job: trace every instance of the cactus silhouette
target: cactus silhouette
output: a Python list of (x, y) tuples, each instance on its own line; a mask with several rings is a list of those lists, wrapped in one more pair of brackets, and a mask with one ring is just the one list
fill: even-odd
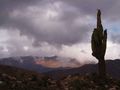
[(97, 28), (95, 28), (92, 34), (91, 40), (92, 39), (91, 41), (92, 53), (93, 56), (98, 59), (98, 69), (100, 77), (105, 77), (106, 75), (106, 68), (104, 56), (105, 56), (107, 43), (107, 30), (103, 30), (103, 27), (101, 21), (101, 12), (98, 8), (97, 17)]

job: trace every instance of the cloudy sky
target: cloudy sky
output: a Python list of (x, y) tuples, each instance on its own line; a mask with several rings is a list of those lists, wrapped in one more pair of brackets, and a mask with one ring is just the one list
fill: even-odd
[(96, 60), (91, 54), (91, 48), (90, 43), (91, 35), (93, 30), (96, 26), (96, 12), (98, 8), (101, 9), (102, 13), (102, 21), (104, 28), (108, 30), (108, 43), (106, 55), (106, 59), (113, 59), (120, 58), (120, 49), (119, 51), (120, 45), (120, 26), (120, 14), (119, 10), (120, 6), (120, 0), (0, 0), (0, 57), (19, 56), (30, 55), (43, 56), (47, 56), (56, 55), (64, 57), (70, 57), (78, 59), (80, 62), (84, 62)]

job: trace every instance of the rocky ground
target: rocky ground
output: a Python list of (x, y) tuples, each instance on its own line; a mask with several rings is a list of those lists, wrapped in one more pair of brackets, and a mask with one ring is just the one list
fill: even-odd
[(99, 78), (97, 74), (94, 73), (90, 74), (82, 75), (78, 74), (74, 75), (69, 75), (59, 80), (54, 80), (52, 79), (48, 76), (40, 74), (33, 72), (20, 69), (8, 67), (0, 66), (0, 90), (120, 90), (120, 80), (116, 79), (111, 78), (113, 77), (107, 76), (107, 78), (103, 80)]

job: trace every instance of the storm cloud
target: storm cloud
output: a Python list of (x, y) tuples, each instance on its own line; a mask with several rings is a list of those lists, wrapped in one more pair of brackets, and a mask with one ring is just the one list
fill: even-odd
[[(93, 30), (96, 26), (96, 12), (98, 8), (101, 9), (103, 22), (104, 27), (108, 29), (108, 35), (109, 33), (108, 40), (110, 45), (108, 45), (108, 51), (111, 51), (111, 47), (112, 49), (113, 47), (115, 42), (118, 47), (120, 42), (119, 38), (120, 38), (119, 32), (120, 33), (119, 29), (120, 18), (119, 20), (120, 14), (118, 10), (120, 7), (120, 2), (119, 0), (113, 1), (115, 0), (99, 0), (101, 1), (93, 0), (0, 0), (0, 30), (1, 34), (0, 47), (0, 56), (9, 56), (30, 55), (57, 55), (76, 58), (81, 59), (90, 60), (91, 58), (90, 42), (91, 34)], [(119, 58), (119, 56), (120, 52), (119, 51), (115, 58)], [(107, 57), (110, 58), (108, 57), (112, 54), (108, 53)]]

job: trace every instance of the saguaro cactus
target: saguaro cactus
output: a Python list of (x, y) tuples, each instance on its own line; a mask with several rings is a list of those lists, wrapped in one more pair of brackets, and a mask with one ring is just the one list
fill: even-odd
[(92, 39), (91, 41), (92, 53), (93, 56), (98, 59), (98, 69), (100, 77), (105, 77), (106, 75), (106, 70), (105, 59), (104, 58), (106, 50), (107, 42), (107, 30), (103, 30), (103, 27), (101, 21), (101, 12), (102, 11), (98, 10), (97, 15), (97, 28), (95, 28), (92, 34), (91, 40)]

